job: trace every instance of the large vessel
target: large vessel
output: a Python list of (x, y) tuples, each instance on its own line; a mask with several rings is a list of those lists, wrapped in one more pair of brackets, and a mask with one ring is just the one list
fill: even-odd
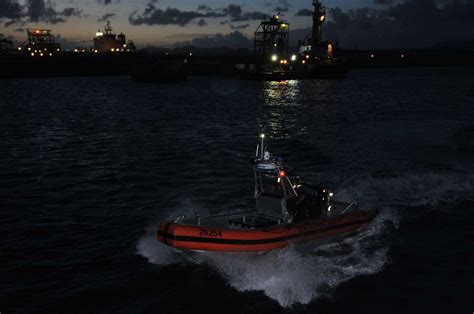
[(311, 32), (302, 40), (298, 41), (298, 51), (290, 55), (289, 37), (290, 35), (290, 24), (286, 21), (278, 14), (271, 17), (267, 20), (263, 20), (255, 32), (254, 41), (254, 63), (245, 66), (241, 73), (242, 77), (248, 79), (273, 81), (278, 80), (322, 78), (336, 78), (345, 76), (347, 72), (347, 65), (337, 55), (338, 45), (330, 41), (322, 41), (322, 26), (326, 19), (326, 12), (319, 0), (313, 0), (314, 11), (312, 12), (313, 23)]
[(137, 49), (132, 41), (126, 41), (126, 37), (123, 33), (117, 34), (113, 33), (112, 28), (109, 21), (107, 21), (103, 32), (98, 30), (93, 40), (94, 44), (94, 52), (97, 53), (120, 52), (133, 52)]
[(202, 217), (195, 215), (190, 217), (180, 216), (174, 219), (160, 223), (158, 228), (157, 237), (160, 242), (177, 249), (204, 251), (244, 252), (264, 252), (284, 247), (294, 243), (309, 241), (327, 242), (356, 231), (368, 225), (376, 215), (376, 211), (360, 211), (357, 200), (347, 203), (333, 200), (333, 194), (328, 188), (307, 186), (296, 177), (290, 178), (285, 167), (279, 158), (273, 157), (266, 149), (264, 140), (266, 135), (261, 134), (261, 142), (257, 147), (256, 156), (253, 162), (255, 185), (256, 210), (250, 212)]

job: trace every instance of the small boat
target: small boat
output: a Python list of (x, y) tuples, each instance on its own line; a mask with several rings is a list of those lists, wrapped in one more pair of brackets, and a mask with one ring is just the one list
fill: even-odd
[(376, 211), (363, 211), (359, 209), (357, 200), (347, 203), (333, 200), (333, 194), (328, 188), (305, 185), (298, 177), (290, 178), (280, 158), (271, 156), (264, 145), (265, 134), (260, 134), (261, 142), (257, 145), (256, 156), (252, 160), (255, 183), (256, 210), (247, 212), (203, 217), (197, 214), (189, 217), (183, 215), (169, 221), (160, 222), (156, 238), (161, 242), (176, 249), (200, 251), (243, 252), (263, 252), (285, 247), (291, 244), (309, 241), (328, 242), (364, 228), (376, 217)]

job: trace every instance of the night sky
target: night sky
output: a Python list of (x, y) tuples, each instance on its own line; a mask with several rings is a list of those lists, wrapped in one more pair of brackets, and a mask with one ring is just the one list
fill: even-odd
[[(191, 44), (198, 46), (217, 46), (249, 47), (252, 43), (251, 39), (255, 30), (264, 14), (270, 15), (280, 12), (291, 25), (293, 42), (302, 37), (311, 25), (311, 0), (256, 0), (252, 1), (218, 0), (183, 0), (179, 1), (163, 0), (91, 0), (87, 1), (73, 0), (0, 0), (0, 34), (12, 36), (18, 43), (26, 39), (25, 29), (36, 27), (52, 29), (64, 47), (89, 46), (96, 31), (103, 28), (106, 19), (110, 20), (115, 32), (123, 32), (140, 47), (149, 46), (169, 46)], [(328, 18), (324, 31), (327, 38), (340, 41), (341, 45), (350, 48), (417, 48), (449, 43), (474, 40), (474, 0), (322, 0), (323, 4), (328, 8)]]

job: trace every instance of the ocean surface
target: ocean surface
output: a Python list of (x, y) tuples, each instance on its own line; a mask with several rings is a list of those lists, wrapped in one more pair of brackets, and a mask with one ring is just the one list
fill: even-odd
[[(352, 70), (345, 79), (274, 82), (257, 82), (199, 77), (175, 85), (135, 84), (126, 77), (94, 77), (3, 80), (0, 84), (0, 313), (469, 313), (473, 312), (474, 255), (474, 68), (437, 68)], [(380, 209), (380, 214), (367, 230), (339, 242), (323, 246), (291, 247), (259, 255), (201, 254), (189, 259), (154, 240), (158, 221), (183, 214), (232, 212), (254, 208), (253, 179), (248, 157), (254, 154), (260, 131), (268, 134), (270, 150), (292, 165), (292, 172), (311, 182), (330, 181), (335, 187), (335, 199), (349, 200), (357, 196), (364, 209)]]

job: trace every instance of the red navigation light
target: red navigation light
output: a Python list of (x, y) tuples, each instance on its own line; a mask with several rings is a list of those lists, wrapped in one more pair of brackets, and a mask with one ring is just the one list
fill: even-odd
[(280, 172), (279, 170), (279, 175), (280, 177), (284, 177), (286, 175), (285, 171), (281, 170)]

